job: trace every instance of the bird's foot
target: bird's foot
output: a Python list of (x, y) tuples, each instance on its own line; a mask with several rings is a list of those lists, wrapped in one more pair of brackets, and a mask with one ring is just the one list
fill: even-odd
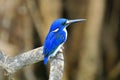
[(61, 49), (64, 49), (64, 46), (61, 46)]

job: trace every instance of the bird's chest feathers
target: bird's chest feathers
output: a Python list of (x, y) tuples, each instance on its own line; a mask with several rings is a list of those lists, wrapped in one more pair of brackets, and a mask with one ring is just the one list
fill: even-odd
[(66, 40), (67, 38), (67, 31), (65, 27), (63, 30), (65, 32)]

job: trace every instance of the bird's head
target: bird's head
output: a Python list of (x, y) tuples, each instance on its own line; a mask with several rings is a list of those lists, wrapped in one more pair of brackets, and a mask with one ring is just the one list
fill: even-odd
[(71, 24), (72, 23), (81, 22), (87, 19), (80, 19), (70, 20), (63, 18), (59, 18), (61, 19), (56, 19), (52, 24), (50, 29), (50, 33), (51, 31), (56, 32), (65, 28)]

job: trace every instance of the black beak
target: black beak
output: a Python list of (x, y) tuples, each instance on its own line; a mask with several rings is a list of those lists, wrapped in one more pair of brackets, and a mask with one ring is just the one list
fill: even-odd
[(72, 23), (81, 22), (87, 20), (85, 19), (77, 19), (73, 20), (67, 20), (66, 24), (68, 25)]

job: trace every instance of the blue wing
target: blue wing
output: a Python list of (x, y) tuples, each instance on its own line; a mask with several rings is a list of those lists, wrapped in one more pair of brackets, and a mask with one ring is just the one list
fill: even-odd
[(44, 45), (43, 53), (45, 57), (47, 57), (55, 51), (59, 45), (66, 41), (66, 33), (63, 31), (59, 32), (54, 33), (56, 32), (51, 32), (47, 35)]

